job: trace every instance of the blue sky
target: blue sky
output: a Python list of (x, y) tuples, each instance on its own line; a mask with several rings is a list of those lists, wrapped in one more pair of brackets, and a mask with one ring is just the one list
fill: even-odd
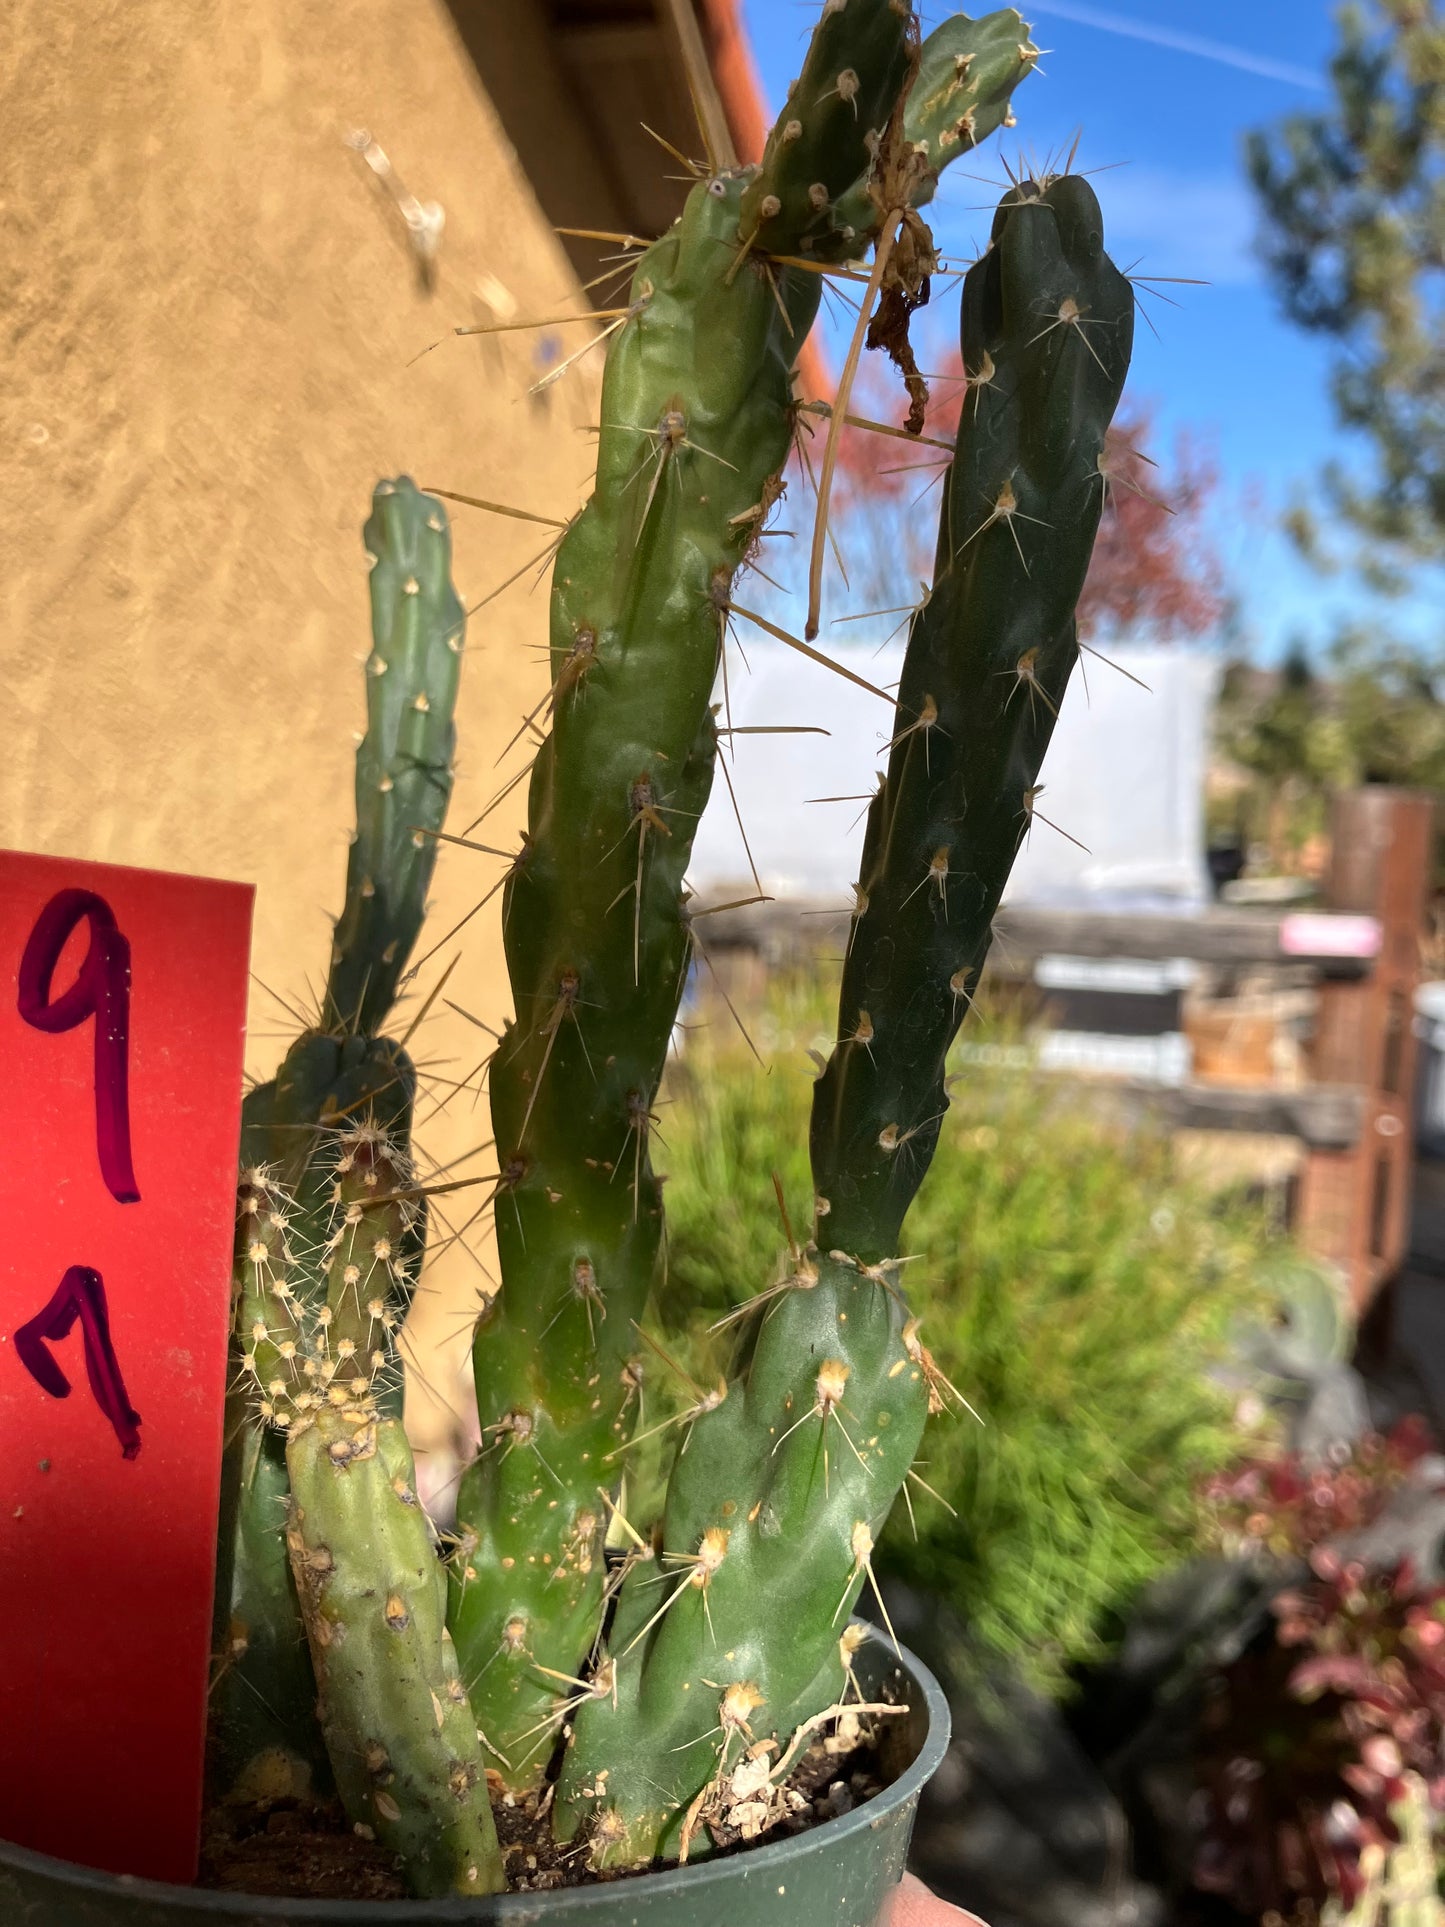
[[(1159, 337), (1138, 329), (1130, 392), (1153, 403), (1164, 447), (1186, 426), (1213, 446), (1223, 474), (1216, 520), (1220, 551), (1243, 598), (1246, 628), (1256, 655), (1271, 660), (1295, 632), (1316, 643), (1328, 639), (1340, 614), (1375, 606), (1344, 580), (1319, 576), (1298, 558), (1272, 522), (1297, 484), (1309, 482), (1325, 459), (1351, 453), (1334, 424), (1327, 388), (1328, 346), (1283, 321), (1253, 254), (1254, 206), (1242, 164), (1243, 133), (1291, 111), (1327, 105), (1325, 66), (1333, 42), (1332, 7), (1324, 0), (1062, 0), (1021, 6), (1046, 57), (1015, 98), (1018, 121), (1003, 152), (1059, 150), (1083, 130), (1077, 166), (1110, 169), (1095, 176), (1115, 261), (1142, 274), (1202, 277), (1210, 286), (1163, 288), (1179, 306), (1147, 303)], [(984, 240), (1002, 169), (996, 139), (948, 175), (930, 216), (944, 250), (969, 259)], [(778, 106), (797, 68), (816, 9), (813, 0), (746, 0), (745, 10), (770, 107)], [(1389, 619), (1403, 629), (1428, 634), (1428, 610), (1408, 599), (1389, 605)], [(1261, 487), (1267, 514), (1246, 511), (1251, 484)], [(925, 4), (925, 29), (952, 9)]]

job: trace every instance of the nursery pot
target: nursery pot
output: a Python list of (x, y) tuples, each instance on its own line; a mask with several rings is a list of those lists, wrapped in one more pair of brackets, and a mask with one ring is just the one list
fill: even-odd
[(949, 1741), (949, 1712), (937, 1682), (918, 1660), (875, 1633), (856, 1654), (854, 1668), (865, 1697), (896, 1699), (909, 1710), (880, 1723), (885, 1789), (850, 1812), (791, 1837), (665, 1871), (585, 1887), (475, 1899), (368, 1901), (268, 1898), (190, 1888), (101, 1873), (0, 1842), (0, 1921), (16, 1927), (286, 1927), (428, 1927), (467, 1923), (477, 1927), (764, 1927), (878, 1927), (905, 1863), (920, 1791), (939, 1765)]

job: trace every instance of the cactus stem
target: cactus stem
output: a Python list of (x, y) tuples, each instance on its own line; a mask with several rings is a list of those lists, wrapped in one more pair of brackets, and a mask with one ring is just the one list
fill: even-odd
[[(703, 1534), (697, 1552), (693, 1554), (671, 1553), (665, 1555), (675, 1570), (657, 1574), (655, 1583), (679, 1580), (661, 1605), (616, 1657), (618, 1665), (677, 1602), (694, 1590), (701, 1593), (704, 1614), (710, 1633), (715, 1638), (708, 1595), (712, 1577), (725, 1562), (730, 1533), (721, 1527), (709, 1527)], [(686, 1576), (679, 1578), (678, 1568), (686, 1569)]]
[(625, 1157), (627, 1140), (632, 1140), (634, 1148), (633, 1165), (633, 1223), (637, 1222), (642, 1183), (642, 1161), (652, 1129), (658, 1121), (648, 1107), (641, 1093), (634, 1089), (629, 1091), (627, 1098), (628, 1124), (621, 1155), (608, 1182), (612, 1182)]
[(518, 1136), (519, 1147), (525, 1142), (527, 1130), (550, 1063), (559, 1030), (563, 1022), (569, 1018), (575, 1022), (580, 980), (577, 972), (570, 967), (564, 970), (560, 979), (557, 998), (542, 1027), (546, 1040), (542, 1060), (534, 1079)]
[(891, 752), (900, 742), (922, 731), (924, 739), (926, 773), (931, 774), (931, 765), (929, 761), (929, 747), (931, 735), (936, 727), (946, 739), (950, 733), (942, 728), (938, 721), (938, 711), (934, 696), (925, 693), (920, 710), (915, 721), (899, 731), (886, 747)]
[(842, 1392), (849, 1374), (849, 1367), (841, 1361), (825, 1360), (817, 1375), (814, 1404), (789, 1426), (774, 1443), (770, 1456), (774, 1456), (791, 1436), (812, 1418), (820, 1418), (822, 1422), (820, 1442), (822, 1455), (825, 1497), (830, 1496), (830, 1468), (827, 1439), (829, 1420), (836, 1421), (839, 1430), (865, 1476), (871, 1476), (871, 1470), (848, 1430), (842, 1415), (848, 1409), (843, 1405)]
[(602, 1321), (608, 1316), (605, 1301), (596, 1281), (595, 1269), (590, 1260), (583, 1257), (577, 1259), (573, 1267), (571, 1291), (560, 1302), (557, 1310), (540, 1335), (544, 1339), (572, 1303), (581, 1303), (586, 1315), (590, 1340), (595, 1347), (596, 1335), (593, 1320), (593, 1307)]
[(944, 909), (944, 920), (947, 921), (947, 897), (946, 888), (949, 871), (949, 847), (943, 846), (935, 850), (921, 880), (903, 901), (905, 905), (923, 889), (931, 885), (937, 890)]
[(1016, 520), (1028, 521), (1047, 528), (1051, 526), (1037, 518), (1023, 514), (1019, 508), (1011, 477), (1002, 482), (990, 512), (961, 546), (966, 548), (989, 528), (1002, 521), (1008, 527), (1026, 574), (1030, 572), (1015, 525)]

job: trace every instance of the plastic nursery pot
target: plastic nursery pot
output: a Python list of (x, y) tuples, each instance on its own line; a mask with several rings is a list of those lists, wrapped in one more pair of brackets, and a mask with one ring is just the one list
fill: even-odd
[(10, 1927), (274, 1927), (461, 1927), (694, 1927), (878, 1927), (903, 1870), (920, 1793), (942, 1760), (949, 1738), (949, 1710), (936, 1681), (920, 1661), (874, 1634), (854, 1658), (855, 1672), (867, 1699), (896, 1699), (909, 1710), (882, 1723), (883, 1792), (847, 1814), (775, 1843), (699, 1861), (690, 1866), (579, 1888), (476, 1899), (357, 1901), (267, 1898), (189, 1888), (100, 1873), (0, 1842), (0, 1922)]

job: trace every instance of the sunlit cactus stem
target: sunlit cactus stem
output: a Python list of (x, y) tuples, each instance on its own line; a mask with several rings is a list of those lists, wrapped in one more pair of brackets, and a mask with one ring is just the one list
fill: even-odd
[(640, 257), (631, 284), (631, 316), (611, 341), (603, 383), (596, 490), (558, 549), (551, 603), (551, 731), (532, 768), (527, 840), (505, 890), (502, 924), (516, 1013), (489, 1067), (492, 1116), (501, 1172), (494, 1201), (502, 1289), (479, 1326), (473, 1353), (482, 1449), (460, 1484), (450, 1624), (495, 1771), (518, 1788), (541, 1781), (558, 1732), (559, 1683), (577, 1672), (602, 1624), (606, 1513), (636, 1416), (637, 1330), (657, 1268), (663, 1220), (651, 1152), (655, 1098), (693, 949), (683, 911), (683, 876), (712, 780), (717, 740), (711, 709), (730, 587), (776, 496), (793, 429), (791, 368), (820, 299), (817, 278), (737, 260), (739, 180), (717, 175), (692, 187), (680, 222)]
[(698, 177), (669, 233), (638, 251), (626, 305), (607, 335), (595, 491), (559, 541), (550, 602), (550, 688), (540, 703), (525, 836), (505, 875), (501, 923), (515, 1012), (488, 1067), (497, 1170), (490, 1180), (501, 1281), (473, 1335), (480, 1448), (462, 1478), (445, 1554), (422, 1508), (400, 1415), (402, 1326), (422, 1261), (426, 1198), (410, 1156), (416, 1074), (403, 1044), (382, 1035), (411, 967), (450, 789), (462, 624), (442, 507), (405, 480), (379, 485), (365, 536), (372, 565), (367, 731), (357, 756), (357, 826), (322, 1011), (246, 1104), (234, 1271), (235, 1319), (212, 1763), (218, 1791), (261, 1800), (334, 1788), (351, 1824), (396, 1854), (414, 1895), (487, 1896), (505, 1885), (487, 1784), (538, 1813), (598, 1871), (706, 1853), (718, 1832), (764, 1832), (790, 1811), (787, 1778), (810, 1734), (858, 1702), (854, 1610), (928, 1418), (963, 1402), (936, 1366), (907, 1302), (902, 1230), (948, 1109), (946, 1057), (974, 993), (1078, 649), (1073, 619), (1103, 503), (1104, 445), (1131, 355), (1134, 296), (1106, 255), (1094, 192), (1067, 172), (1011, 187), (962, 292), (965, 403), (944, 487), (934, 583), (912, 617), (885, 777), (869, 809), (833, 1052), (814, 1089), (810, 1145), (816, 1209), (778, 1279), (739, 1311), (735, 1367), (682, 1413), (661, 1526), (639, 1531), (624, 1494), (643, 1384), (641, 1325), (663, 1251), (662, 1182), (652, 1163), (658, 1090), (696, 940), (684, 877), (719, 755), (718, 679), (729, 622), (752, 621), (734, 584), (756, 557), (800, 423), (793, 375), (831, 266), (868, 291), (828, 426), (805, 626), (817, 633), (829, 479), (863, 342), (885, 347), (904, 376), (915, 433), (928, 395), (907, 334), (939, 261), (922, 214), (944, 166), (1010, 119), (1010, 95), (1037, 57), (1018, 14), (949, 18), (925, 41), (909, 0), (829, 0), (759, 166)]
[(1078, 654), (1074, 617), (1104, 500), (1099, 462), (1133, 347), (1133, 290), (1103, 252), (1100, 207), (1086, 180), (1066, 175), (1043, 184), (1028, 178), (1003, 198), (987, 252), (965, 278), (960, 326), (966, 390), (954, 461), (946, 476), (933, 590), (911, 625), (887, 776), (870, 809), (840, 999), (840, 1042), (815, 1093), (811, 1145), (822, 1238), (872, 1261), (894, 1254), (902, 1221), (929, 1161), (947, 1108), (944, 1058), (973, 995), (991, 940), (993, 916), (1019, 846), (1028, 834), (1041, 764)]
[(292, 1431), (286, 1453), (292, 1488), (287, 1540), (317, 1677), (320, 1720), (348, 1816), (401, 1856), (413, 1893), (480, 1895), (503, 1890), (505, 1880), (488, 1798), (476, 1727), (445, 1627), (446, 1580), (416, 1491), (412, 1455), (399, 1421), (354, 1407), (327, 1407)]

